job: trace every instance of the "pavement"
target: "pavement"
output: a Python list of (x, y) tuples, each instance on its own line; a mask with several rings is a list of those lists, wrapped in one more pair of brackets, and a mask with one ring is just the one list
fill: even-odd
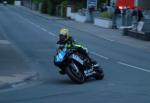
[[(0, 38), (3, 40), (0, 40), (0, 89), (3, 89), (12, 88), (19, 84), (27, 82), (31, 80), (35, 79), (35, 78), (37, 74), (38, 73), (36, 73), (29, 67), (28, 62), (22, 55), (23, 55), (11, 42), (3, 38), (4, 39)], [(1, 36), (3, 35), (0, 35), (0, 37)], [(1, 33), (1, 29), (0, 32)]]
[[(20, 49), (18, 49), (10, 40), (6, 40), (8, 39), (7, 34), (3, 27), (0, 24), (0, 90), (5, 89), (12, 88), (18, 85), (29, 82), (29, 81), (37, 79), (38, 74), (32, 69), (31, 68), (31, 64), (30, 66), (29, 61), (25, 56)], [(1, 13), (0, 15), (2, 15)]]

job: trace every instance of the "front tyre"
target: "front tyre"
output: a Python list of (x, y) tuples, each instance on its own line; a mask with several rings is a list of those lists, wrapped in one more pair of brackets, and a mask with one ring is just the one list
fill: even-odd
[(84, 75), (82, 73), (79, 69), (77, 65), (75, 63), (71, 63), (66, 69), (66, 72), (70, 79), (74, 82), (80, 84), (84, 83), (85, 79)]

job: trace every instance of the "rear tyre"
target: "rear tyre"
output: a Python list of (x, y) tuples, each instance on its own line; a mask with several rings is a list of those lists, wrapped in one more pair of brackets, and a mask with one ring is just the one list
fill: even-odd
[(70, 79), (75, 83), (80, 84), (84, 83), (85, 79), (84, 75), (82, 73), (78, 68), (78, 66), (74, 63), (70, 64), (66, 69), (66, 72)]
[(95, 70), (96, 74), (94, 76), (95, 79), (98, 80), (102, 80), (104, 78), (104, 74), (102, 69), (100, 68), (98, 68)]

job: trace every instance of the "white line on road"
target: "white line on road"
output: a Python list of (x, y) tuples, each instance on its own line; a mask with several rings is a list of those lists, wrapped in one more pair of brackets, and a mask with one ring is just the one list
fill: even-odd
[(105, 56), (99, 54), (95, 52), (90, 51), (92, 52), (90, 53), (101, 58), (108, 60), (109, 58)]
[(57, 37), (55, 33), (50, 32), (48, 30), (37, 24), (36, 24), (29, 20), (24, 18), (24, 19), (33, 25), (39, 28), (45, 32), (49, 32), (48, 33), (49, 34), (52, 36)]
[(46, 29), (41, 26), (34, 23), (30, 21), (31, 24), (34, 25), (39, 28), (45, 32), (49, 32), (47, 33), (54, 37), (56, 37), (58, 36), (54, 33), (50, 32)]
[(41, 28), (41, 30), (45, 31), (46, 32), (48, 31), (44, 28)]
[(41, 26), (25, 18), (23, 18), (31, 24), (39, 28), (41, 28)]
[(30, 21), (30, 23), (38, 28), (43, 28), (41, 26), (37, 24)]
[(102, 36), (100, 37), (108, 41), (114, 42), (116, 40), (110, 39)]
[(30, 21), (28, 22), (31, 23), (33, 25), (34, 25), (36, 24)]
[(7, 40), (0, 40), (0, 44), (9, 44), (11, 43)]
[(39, 25), (38, 25), (27, 19), (24, 19), (33, 25), (39, 28), (45, 32), (49, 32), (47, 33), (50, 34), (52, 36), (56, 37), (58, 36), (54, 33), (50, 32), (46, 29)]
[(54, 33), (50, 32), (47, 33), (50, 34), (52, 36), (56, 37), (58, 36)]
[(118, 64), (119, 64), (129, 67), (143, 71), (148, 72), (150, 73), (150, 70), (141, 68), (141, 67), (134, 66), (129, 64), (125, 63), (119, 61)]
[(40, 25), (35, 25), (36, 27), (41, 28)]
[(41, 26), (36, 24), (36, 23), (33, 22), (28, 19), (25, 18), (18, 14), (17, 13), (18, 16), (26, 21), (31, 24), (41, 29), (44, 31), (48, 31), (47, 30), (43, 28), (43, 30), (42, 28)]

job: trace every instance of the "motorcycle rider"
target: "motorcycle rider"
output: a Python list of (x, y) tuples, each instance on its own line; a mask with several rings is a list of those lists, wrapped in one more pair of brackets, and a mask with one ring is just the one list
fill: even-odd
[[(89, 57), (87, 48), (77, 43), (70, 34), (68, 29), (64, 28), (62, 28), (61, 30), (60, 28), (59, 36), (59, 40), (57, 41), (57, 45), (58, 44), (65, 47), (69, 49), (75, 49), (84, 56), (85, 56), (90, 60), (90, 64), (94, 67), (97, 66), (97, 63)], [(60, 71), (61, 74), (63, 74), (63, 71)]]

